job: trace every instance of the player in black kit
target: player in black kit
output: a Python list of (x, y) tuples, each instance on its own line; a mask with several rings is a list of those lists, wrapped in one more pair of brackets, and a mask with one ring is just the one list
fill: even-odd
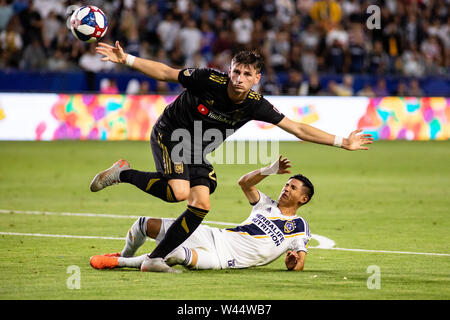
[[(263, 62), (262, 56), (254, 52), (243, 51), (233, 57), (228, 74), (209, 69), (189, 69), (178, 70), (158, 62), (132, 56), (124, 52), (117, 40), (114, 46), (99, 42), (96, 52), (104, 56), (102, 60), (125, 64), (159, 81), (178, 82), (186, 89), (164, 111), (153, 127), (150, 141), (157, 172), (143, 172), (131, 169), (126, 160), (119, 160), (110, 168), (96, 175), (91, 183), (91, 191), (98, 191), (115, 183), (124, 182), (130, 183), (142, 190), (168, 202), (177, 202), (187, 200), (187, 208), (171, 226), (166, 236), (142, 264), (141, 271), (177, 272), (165, 263), (164, 257), (186, 240), (198, 226), (210, 209), (210, 194), (214, 192), (217, 185), (217, 179), (212, 166), (205, 158), (206, 154), (210, 153), (224, 141), (226, 137), (252, 119), (271, 123), (305, 141), (340, 147), (350, 150), (367, 150), (366, 144), (372, 143), (373, 139), (369, 134), (359, 134), (360, 130), (353, 131), (347, 138), (332, 135), (309, 125), (295, 122), (287, 118), (258, 93), (250, 89), (260, 81)], [(266, 173), (270, 175), (270, 167)], [(134, 237), (130, 234), (130, 242)]]

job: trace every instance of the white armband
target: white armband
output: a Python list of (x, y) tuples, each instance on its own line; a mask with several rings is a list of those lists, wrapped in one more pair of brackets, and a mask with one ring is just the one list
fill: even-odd
[(277, 160), (276, 162), (275, 162), (269, 166), (265, 167), (260, 169), (260, 174), (263, 175), (273, 175), (277, 173), (279, 168), (279, 164)]
[(338, 148), (342, 147), (343, 137), (339, 136), (336, 135), (334, 141), (333, 146), (338, 147)]
[(134, 62), (136, 57), (130, 54), (127, 54), (126, 61), (126, 65), (130, 67), (132, 67), (132, 66)]

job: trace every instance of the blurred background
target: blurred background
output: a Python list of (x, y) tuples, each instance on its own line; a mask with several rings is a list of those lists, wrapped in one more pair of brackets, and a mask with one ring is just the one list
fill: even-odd
[[(101, 8), (108, 18), (109, 29), (103, 41), (111, 43), (118, 39), (125, 51), (136, 56), (156, 60), (175, 67), (211, 67), (226, 72), (233, 53), (243, 49), (257, 49), (264, 55), (266, 66), (261, 83), (254, 89), (265, 95), (338, 96), (449, 96), (450, 37), (449, 0), (382, 0), (378, 1), (356, 0), (219, 0), (197, 1), (177, 0), (173, 1), (153, 0), (68, 1), (62, 0), (0, 0), (0, 92), (39, 92), (72, 93), (79, 92), (145, 94), (178, 94), (182, 88), (176, 84), (159, 83), (123, 66), (102, 62), (94, 50), (96, 44), (87, 44), (75, 39), (66, 26), (67, 8), (72, 5), (92, 4)], [(366, 9), (373, 4), (380, 6), (380, 29), (369, 29), (365, 23), (371, 15)]]

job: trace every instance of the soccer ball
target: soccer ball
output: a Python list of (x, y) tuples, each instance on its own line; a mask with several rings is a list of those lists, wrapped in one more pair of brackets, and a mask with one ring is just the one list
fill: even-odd
[(82, 41), (87, 42), (93, 42), (97, 41), (104, 36), (106, 32), (108, 27), (108, 23), (105, 14), (98, 8), (94, 6), (83, 6), (74, 11), (70, 19), (70, 27), (71, 31), (76, 38)]

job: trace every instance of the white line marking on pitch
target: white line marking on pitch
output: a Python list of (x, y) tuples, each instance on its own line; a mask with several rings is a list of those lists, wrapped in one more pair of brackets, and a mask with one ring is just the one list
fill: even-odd
[(330, 248), (322, 248), (316, 247), (314, 248), (321, 249), (333, 250), (346, 251), (360, 252), (377, 253), (384, 253), (399, 254), (420, 255), (441, 256), (450, 256), (450, 254), (440, 253), (428, 253), (418, 252), (398, 251), (377, 250), (363, 249), (358, 249), (340, 248), (336, 247)]
[[(396, 251), (361, 249), (340, 248), (334, 247), (335, 243), (334, 241), (326, 237), (314, 234), (310, 235), (319, 242), (319, 246), (310, 246), (309, 249), (320, 249), (333, 250), (357, 252), (380, 253), (402, 254), (419, 255), (442, 256), (450, 256), (450, 254), (440, 253), (428, 253), (418, 252)], [(71, 213), (65, 212), (59, 213), (55, 212), (35, 211), (5, 210), (0, 208), (0, 213), (5, 213), (43, 215), (75, 216), (90, 217), (120, 218), (136, 219), (142, 216), (115, 215), (109, 214), (81, 213)], [(28, 233), (0, 232), (0, 235), (34, 236), (41, 237), (69, 238), (84, 239), (93, 239), (116, 240), (125, 240), (125, 237), (113, 237), (91, 236), (61, 235), (50, 234)], [(204, 221), (204, 223), (221, 225), (236, 226), (237, 224), (228, 222)], [(154, 241), (152, 238), (148, 240)]]
[(112, 237), (92, 236), (86, 236), (66, 235), (50, 234), (30, 233), (26, 233), (6, 232), (0, 232), (0, 235), (4, 235), (25, 236), (46, 237), (61, 238), (65, 238), (86, 239), (93, 239), (114, 240), (124, 240), (127, 238), (123, 237)]
[[(43, 237), (64, 238), (87, 239), (117, 240), (125, 240), (125, 237), (115, 237), (93, 236), (88, 236), (66, 235), (51, 234), (29, 233), (2, 232), (0, 232), (0, 235), (28, 236)], [(381, 253), (406, 254), (415, 255), (421, 255), (444, 256), (450, 256), (450, 254), (434, 253), (409, 252), (403, 251), (397, 251), (375, 250), (359, 249), (337, 248), (328, 248), (318, 246), (314, 247), (310, 247), (310, 249), (321, 249), (332, 250), (349, 251), (358, 252)], [(154, 241), (154, 239), (149, 239), (150, 241)]]
[[(142, 215), (138, 216), (132, 215), (122, 215), (108, 214), (86, 213), (81, 213), (59, 212), (36, 211), (32, 211), (10, 210), (0, 209), (0, 213), (4, 213), (6, 214), (10, 213), (17, 214), (42, 215), (48, 215), (67, 216), (90, 217), (110, 218), (127, 219), (139, 219)], [(238, 224), (226, 222), (209, 221), (205, 220), (204, 223), (213, 224), (224, 225), (235, 226)]]
[[(61, 212), (33, 211), (14, 210), (10, 210), (0, 209), (0, 213), (7, 214), (16, 214), (39, 215), (47, 215), (66, 216), (89, 217), (111, 218), (128, 219), (137, 219), (142, 216), (126, 215), (105, 214), (89, 213), (79, 213)], [(310, 248), (319, 248), (323, 249), (332, 248), (335, 246), (335, 242), (332, 240), (320, 235), (312, 234), (311, 233), (311, 237), (319, 243), (317, 247), (310, 246)], [(217, 221), (210, 221), (206, 220), (202, 222), (208, 224), (231, 226), (236, 226), (236, 223), (223, 222)]]

